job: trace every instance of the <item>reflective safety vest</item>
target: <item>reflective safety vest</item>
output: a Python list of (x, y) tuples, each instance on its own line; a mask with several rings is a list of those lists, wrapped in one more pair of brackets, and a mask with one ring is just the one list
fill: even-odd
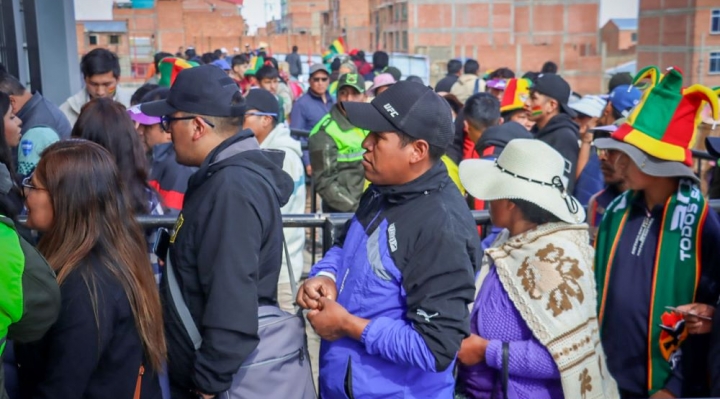
[(361, 144), (369, 132), (365, 130), (355, 127), (344, 132), (328, 112), (316, 125), (310, 133), (311, 136), (322, 130), (326, 132), (335, 142), (338, 149), (338, 162), (360, 162), (365, 151)]

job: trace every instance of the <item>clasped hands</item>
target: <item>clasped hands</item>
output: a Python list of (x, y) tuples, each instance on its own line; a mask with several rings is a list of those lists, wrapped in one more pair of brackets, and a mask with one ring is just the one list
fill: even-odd
[(316, 332), (324, 339), (329, 341), (333, 341), (349, 335), (348, 327), (353, 316), (342, 306), (335, 301), (337, 297), (337, 290), (335, 282), (330, 277), (320, 276), (310, 278), (303, 283), (300, 288), (296, 300), (298, 305), (303, 308), (311, 311), (307, 313), (307, 318)]

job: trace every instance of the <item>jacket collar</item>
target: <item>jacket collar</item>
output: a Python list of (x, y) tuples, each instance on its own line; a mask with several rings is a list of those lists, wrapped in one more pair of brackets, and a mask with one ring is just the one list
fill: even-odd
[(354, 125), (352, 125), (345, 115), (340, 111), (338, 104), (334, 104), (330, 111), (331, 116), (340, 128), (341, 130), (346, 131), (356, 128)]
[(444, 162), (438, 160), (429, 170), (415, 180), (401, 185), (387, 186), (371, 186), (373, 190), (383, 196), (389, 204), (397, 205), (411, 200), (422, 195), (427, 195), (433, 192), (440, 191), (447, 185), (450, 180)]
[(167, 143), (164, 143), (153, 146), (152, 151), (152, 156), (154, 161), (159, 161), (174, 153), (173, 149), (174, 149), (172, 141)]

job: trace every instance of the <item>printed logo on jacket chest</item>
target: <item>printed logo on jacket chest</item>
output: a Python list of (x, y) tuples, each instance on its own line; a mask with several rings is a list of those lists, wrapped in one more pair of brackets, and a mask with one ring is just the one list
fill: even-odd
[(182, 212), (178, 217), (175, 224), (170, 240), (170, 244), (174, 244), (178, 233), (180, 230), (184, 222), (184, 218), (182, 214)]
[(394, 223), (392, 223), (388, 228), (388, 242), (390, 247), (390, 251), (394, 253), (397, 249), (398, 245), (397, 246), (396, 232), (396, 228)]

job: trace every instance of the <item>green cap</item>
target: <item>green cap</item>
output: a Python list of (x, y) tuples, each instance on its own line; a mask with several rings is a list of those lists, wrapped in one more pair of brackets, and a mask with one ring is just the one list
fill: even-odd
[(365, 81), (363, 77), (357, 73), (348, 73), (341, 76), (338, 81), (337, 89), (338, 91), (343, 87), (347, 86), (355, 88), (360, 93), (365, 93), (366, 89), (365, 88)]

